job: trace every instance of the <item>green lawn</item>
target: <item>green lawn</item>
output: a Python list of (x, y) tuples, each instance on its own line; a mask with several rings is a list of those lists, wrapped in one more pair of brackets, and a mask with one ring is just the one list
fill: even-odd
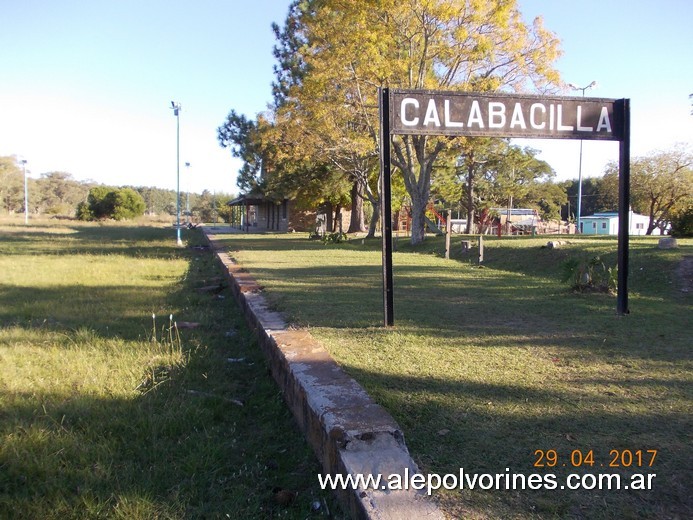
[[(578, 490), (445, 491), (436, 495), (450, 517), (479, 518), (683, 518), (692, 514), (691, 389), (691, 295), (683, 289), (676, 270), (683, 256), (693, 254), (693, 240), (682, 240), (679, 250), (658, 250), (656, 238), (631, 238), (630, 316), (616, 316), (614, 295), (572, 293), (561, 279), (562, 266), (569, 258), (588, 259), (598, 255), (609, 265), (617, 263), (615, 238), (570, 237), (570, 243), (559, 249), (544, 248), (548, 238), (486, 239), (484, 268), (476, 266), (476, 255), (462, 256), (457, 245), (453, 260), (442, 259), (443, 239), (429, 239), (415, 250), (400, 238), (394, 258), (395, 286), (395, 328), (382, 328), (382, 290), (379, 241), (354, 240), (347, 244), (326, 246), (297, 235), (230, 235), (225, 238), (228, 249), (261, 282), (274, 306), (320, 339), (339, 363), (393, 414), (403, 428), (412, 454), (424, 472), (457, 474), (462, 467), (468, 473), (555, 473), (562, 478), (569, 473), (618, 473), (628, 478), (635, 473), (655, 473), (652, 491)], [(623, 451), (658, 450), (653, 467), (645, 456), (640, 464), (609, 468), (610, 461)], [(536, 468), (537, 450), (555, 450), (559, 457), (556, 468)], [(593, 455), (593, 464), (572, 468), (570, 456)]]
[[(52, 519), (113, 518), (133, 519), (234, 518), (305, 518), (339, 511), (331, 496), (319, 489), (317, 475), (320, 469), (287, 409), (227, 288), (218, 294), (196, 290), (220, 282), (218, 265), (210, 251), (176, 247), (174, 230), (162, 227), (84, 224), (48, 220), (24, 226), (17, 221), (4, 220), (0, 222), (0, 518)], [(277, 490), (296, 492), (296, 499), (287, 506), (276, 503)], [(188, 246), (204, 242), (199, 231), (183, 233)], [(173, 322), (199, 322), (196, 329), (177, 328)], [(317, 512), (312, 511), (315, 501), (321, 504)]]

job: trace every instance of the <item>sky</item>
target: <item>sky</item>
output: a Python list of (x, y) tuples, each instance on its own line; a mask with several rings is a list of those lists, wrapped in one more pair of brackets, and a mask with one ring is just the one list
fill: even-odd
[[(13, 155), (26, 159), (31, 178), (52, 171), (69, 172), (79, 181), (91, 180), (108, 185), (154, 186), (184, 191), (237, 193), (236, 176), (241, 164), (217, 144), (216, 131), (232, 108), (252, 118), (270, 104), (274, 62), (272, 22), (283, 24), (291, 0), (0, 0), (0, 156)], [(686, 0), (587, 0), (571, 3), (544, 0), (517, 0), (526, 21), (542, 15), (545, 27), (559, 35), (564, 56), (556, 64), (565, 82), (585, 86), (597, 80), (597, 87), (586, 92), (587, 96), (631, 99), (633, 157), (693, 142), (693, 120), (690, 96), (693, 91), (693, 30), (693, 2)], [(539, 156), (553, 166), (559, 180), (578, 178), (579, 141), (521, 140), (516, 143), (542, 151)], [(584, 141), (582, 171), (584, 177), (601, 176), (608, 161), (618, 161), (618, 142)], [(177, 170), (176, 123), (170, 101), (180, 102), (180, 166)], [(564, 95), (581, 95), (567, 90)]]

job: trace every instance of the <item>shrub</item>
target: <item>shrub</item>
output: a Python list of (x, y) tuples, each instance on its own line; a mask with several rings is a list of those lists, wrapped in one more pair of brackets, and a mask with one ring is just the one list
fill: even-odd
[(578, 292), (599, 292), (615, 294), (617, 289), (617, 267), (607, 267), (598, 255), (588, 260), (581, 260), (574, 258), (568, 259), (562, 266), (562, 281), (570, 283), (571, 289)]
[(340, 232), (326, 233), (323, 236), (317, 229), (309, 234), (308, 238), (312, 240), (321, 240), (324, 244), (337, 243), (342, 243), (348, 239), (347, 233)]
[(126, 220), (136, 218), (142, 216), (146, 208), (144, 200), (140, 194), (130, 188), (122, 188), (113, 192), (113, 214), (110, 216), (116, 220)]
[(94, 216), (90, 208), (90, 206), (86, 201), (82, 201), (77, 205), (76, 214), (76, 219), (84, 221), (89, 221), (94, 220)]
[(79, 204), (77, 210), (77, 218), (81, 220), (91, 220), (111, 218), (117, 220), (125, 220), (135, 218), (143, 215), (146, 208), (145, 203), (141, 195), (131, 188), (112, 188), (101, 186), (97, 186), (90, 189), (87, 201)]
[(342, 243), (348, 239), (348, 234), (341, 232), (335, 232), (333, 233), (325, 234), (322, 238), (323, 243), (327, 244), (330, 243)]

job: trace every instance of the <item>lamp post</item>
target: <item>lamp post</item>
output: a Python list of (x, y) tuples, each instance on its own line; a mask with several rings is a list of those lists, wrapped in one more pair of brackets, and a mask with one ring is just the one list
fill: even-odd
[(21, 161), (23, 169), (24, 181), (24, 205), (25, 221), (25, 225), (28, 225), (28, 182), (27, 177), (26, 166), (27, 160), (23, 158)]
[(177, 218), (176, 223), (177, 243), (178, 247), (183, 245), (181, 237), (180, 218), (180, 143), (179, 120), (179, 113), (181, 109), (180, 103), (171, 101), (171, 107), (174, 112), (174, 116), (176, 117), (176, 148), (177, 156), (176, 165), (177, 177), (176, 200), (176, 216)]
[[(579, 169), (579, 177), (577, 209), (576, 232), (581, 233), (581, 212), (582, 190), (582, 160), (583, 140), (580, 140)], [(585, 98), (585, 91), (596, 86), (597, 82), (593, 80), (590, 84), (584, 87), (579, 87), (571, 83), (567, 85), (573, 90), (578, 90), (582, 92), (582, 97)]]

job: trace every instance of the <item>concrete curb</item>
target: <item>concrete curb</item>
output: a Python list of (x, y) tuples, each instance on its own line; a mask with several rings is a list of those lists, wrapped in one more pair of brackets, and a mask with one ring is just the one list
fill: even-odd
[[(306, 330), (291, 330), (280, 313), (270, 310), (257, 282), (226, 253), (214, 233), (215, 229), (203, 228), (206, 237), (223, 266), (234, 294), (269, 363), (272, 375), (278, 384), (288, 405), (327, 474), (382, 475), (385, 480), (389, 475), (400, 474), (404, 484), (407, 478), (419, 472), (406, 447), (403, 433), (397, 423), (386, 410), (374, 402), (362, 387), (342, 370), (323, 347)], [(443, 514), (424, 493), (411, 490), (382, 490), (364, 489), (338, 492), (338, 496), (353, 518), (376, 519), (444, 519)]]

